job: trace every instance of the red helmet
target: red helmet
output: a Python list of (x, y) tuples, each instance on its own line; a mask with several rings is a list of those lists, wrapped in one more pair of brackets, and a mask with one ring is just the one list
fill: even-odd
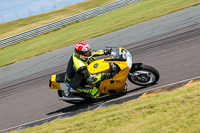
[(91, 51), (90, 52), (91, 48), (90, 45), (88, 43), (82, 42), (78, 42), (80, 43), (76, 43), (75, 46), (75, 50), (76, 56), (80, 58), (80, 59), (84, 61), (88, 61), (92, 56)]

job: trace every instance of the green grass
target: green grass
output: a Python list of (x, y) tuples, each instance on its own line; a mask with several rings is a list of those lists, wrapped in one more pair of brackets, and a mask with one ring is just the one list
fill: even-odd
[(200, 2), (199, 0), (144, 0), (142, 1), (116, 10), (106, 14), (73, 24), (59, 30), (54, 31), (22, 42), (14, 45), (3, 48), (0, 51), (0, 67), (20, 61), (31, 57), (35, 56), (60, 48), (70, 45), (77, 42), (82, 41), (102, 35), (111, 32), (133, 25), (146, 21), (162, 16), (167, 14), (199, 4)]
[(100, 0), (102, 1), (96, 0), (88, 0), (78, 4), (69, 6), (64, 8), (60, 9), (50, 12), (34, 16), (13, 21), (2, 24), (0, 24), (0, 35), (1, 33), (0, 39), (8, 37), (16, 34), (19, 33), (35, 28), (43, 25), (46, 24), (74, 15), (96, 7), (104, 5), (111, 2), (116, 1), (114, 0)]
[(20, 131), (17, 133), (81, 133), (86, 133), (90, 132), (95, 133), (111, 133), (109, 132), (118, 133), (164, 133), (168, 132), (175, 133), (200, 133), (200, 127), (199, 125), (200, 121), (200, 85), (198, 85), (187, 87), (177, 89), (171, 92), (163, 92), (146, 98), (133, 100), (119, 105), (115, 105), (107, 108), (96, 109), (96, 110), (79, 114), (73, 117), (63, 119), (55, 120), (51, 122), (38, 126)]

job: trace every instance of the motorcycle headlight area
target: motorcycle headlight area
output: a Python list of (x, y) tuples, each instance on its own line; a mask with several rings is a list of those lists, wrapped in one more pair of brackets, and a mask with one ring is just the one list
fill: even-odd
[(117, 49), (116, 51), (112, 51), (111, 54), (111, 58), (114, 59), (127, 59), (127, 51), (123, 49)]

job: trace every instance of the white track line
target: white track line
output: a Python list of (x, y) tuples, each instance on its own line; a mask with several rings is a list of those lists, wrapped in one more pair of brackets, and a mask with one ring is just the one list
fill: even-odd
[[(122, 97), (124, 98), (140, 94), (151, 91), (167, 87), (178, 84), (186, 82), (189, 82), (191, 80), (200, 79), (200, 76), (196, 76), (198, 77), (192, 77), (194, 78), (187, 79), (180, 81), (165, 85), (155, 88), (154, 88), (144, 91), (132, 94), (133, 95), (127, 95)], [(26, 123), (16, 126), (11, 127), (6, 129), (0, 130), (0, 132), (3, 132), (8, 131), (14, 129), (18, 129), (16, 128), (22, 127), (26, 125), (38, 122), (45, 120), (47, 120), (51, 118), (62, 116), (62, 115), (67, 114), (67, 113), (63, 113), (61, 114), (60, 114), (49, 117), (44, 118), (30, 122)], [(121, 98), (118, 98), (113, 100), (107, 101), (110, 102), (114, 101)], [(67, 112), (70, 113), (72, 112)], [(106, 103), (105, 101), (104, 103)]]

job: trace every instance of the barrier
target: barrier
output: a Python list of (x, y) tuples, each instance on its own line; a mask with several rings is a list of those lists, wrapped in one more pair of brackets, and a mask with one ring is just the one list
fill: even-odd
[(96, 8), (80, 13), (54, 22), (41, 26), (37, 28), (32, 29), (6, 38), (0, 40), (0, 47), (4, 47), (15, 44), (20, 42), (37, 36), (42, 34), (47, 33), (51, 31), (59, 29), (69, 24), (76, 22), (94, 17), (114, 10), (140, 1), (141, 0), (119, 0)]

